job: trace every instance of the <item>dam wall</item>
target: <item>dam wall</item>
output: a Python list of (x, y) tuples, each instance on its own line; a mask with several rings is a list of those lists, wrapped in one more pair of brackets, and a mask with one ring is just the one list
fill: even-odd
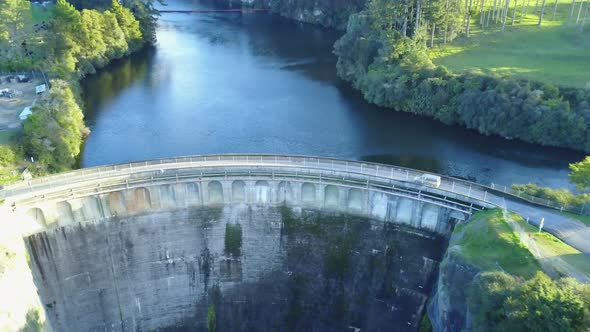
[(336, 212), (364, 217), (382, 221), (401, 223), (416, 228), (434, 232), (441, 235), (448, 235), (452, 228), (451, 219), (467, 219), (466, 215), (440, 205), (384, 192), (376, 192), (369, 188), (362, 189), (330, 184), (320, 184), (302, 181), (288, 181), (224, 179), (167, 184), (158, 184), (79, 197), (51, 201), (47, 200), (19, 210), (15, 218), (23, 220), (23, 225), (27, 225), (24, 234), (30, 234), (50, 228), (66, 226), (76, 223), (98, 222), (113, 217), (125, 217), (155, 212), (197, 207), (239, 204), (262, 206), (285, 206)]
[(419, 324), (444, 248), (445, 238), (433, 232), (415, 229), (404, 224), (302, 208), (274, 207), (240, 203), (228, 205), (195, 207), (130, 216), (113, 216), (99, 222), (64, 224), (27, 237), (25, 243), (30, 256), (34, 280), (49, 323), (54, 331), (191, 331), (208, 329), (210, 310), (215, 311), (217, 331), (289, 330), (342, 331), (352, 326), (364, 330), (415, 330)]
[(445, 177), (439, 187), (425, 186), (413, 180), (424, 172), (377, 164), (312, 157), (264, 155), (222, 155), (182, 157), (84, 169), (14, 184), (0, 190), (4, 222), (24, 241), (22, 259), (28, 261), (34, 283), (15, 287), (18, 293), (39, 294), (34, 324), (47, 317), (46, 328), (58, 331), (165, 331), (206, 330), (213, 324), (220, 330), (303, 330), (340, 331), (348, 329), (375, 330), (416, 330), (432, 285), (448, 237), (457, 221), (467, 220), (473, 212), (492, 206), (488, 192), (472, 184)]
[[(288, 324), (295, 329), (339, 331), (345, 322), (344, 317), (356, 317), (355, 326), (405, 329), (418, 324), (443, 249), (442, 244), (461, 214), (438, 205), (371, 190), (298, 181), (223, 179), (147, 186), (52, 202), (47, 201), (28, 208), (23, 216), (34, 227), (25, 241), (39, 295), (50, 324), (56, 331), (147, 331), (166, 328), (172, 331), (206, 327), (209, 307), (216, 306), (228, 329), (244, 330), (268, 328), (269, 324), (285, 328), (280, 317), (288, 317), (294, 303), (283, 302), (293, 290), (292, 271), (308, 282), (302, 297), (321, 309), (324, 297), (342, 307), (339, 315), (323, 308), (320, 320), (314, 313), (320, 309), (304, 310)], [(378, 296), (385, 282), (398, 285), (377, 306), (365, 309), (359, 298)], [(273, 300), (280, 313), (272, 323), (263, 321), (264, 313), (248, 313), (250, 307), (272, 309)], [(377, 279), (372, 262), (383, 259), (383, 276)], [(295, 257), (314, 247), (319, 249), (304, 260)], [(349, 287), (361, 287), (363, 295), (346, 293)], [(373, 276), (375, 284), (363, 285), (366, 275)], [(326, 289), (312, 290), (318, 283), (331, 290), (320, 296)], [(337, 236), (352, 229), (356, 235)], [(394, 315), (388, 314), (393, 307), (398, 308)], [(256, 289), (265, 295), (253, 294)], [(380, 313), (387, 318), (374, 317)], [(409, 322), (400, 322), (404, 316)]]

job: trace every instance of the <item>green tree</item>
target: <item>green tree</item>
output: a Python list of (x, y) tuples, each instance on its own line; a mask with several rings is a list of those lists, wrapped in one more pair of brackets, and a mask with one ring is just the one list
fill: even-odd
[(9, 166), (13, 164), (16, 160), (16, 155), (15, 151), (9, 146), (7, 145), (0, 145), (0, 166)]
[(570, 182), (575, 184), (577, 188), (581, 190), (590, 188), (590, 156), (587, 156), (585, 159), (577, 163), (573, 163), (569, 165), (571, 172), (568, 176)]
[(65, 0), (57, 0), (52, 9), (52, 19), (50, 23), (52, 34), (49, 42), (51, 43), (50, 52), (52, 55), (53, 63), (51, 69), (59, 75), (66, 78), (75, 73), (78, 60), (77, 57), (80, 52), (80, 46), (79, 42), (82, 29), (81, 14), (70, 4)]
[(514, 277), (504, 272), (492, 271), (494, 272), (485, 272), (477, 276), (474, 280), (469, 291), (469, 306), (473, 315), (474, 330), (479, 331), (483, 331), (494, 330), (498, 328), (496, 324), (505, 320), (506, 316), (503, 307), (505, 300), (512, 294), (517, 283)]
[(104, 14), (94, 10), (83, 10), (81, 13), (81, 41), (84, 43), (81, 46), (81, 57), (80, 61), (85, 63), (86, 68), (92, 67), (83, 71), (87, 72), (93, 72), (95, 68), (103, 67), (110, 60), (106, 57), (107, 51), (107, 45), (104, 40)]
[(102, 32), (103, 38), (107, 46), (107, 57), (110, 59), (114, 59), (119, 58), (127, 54), (129, 48), (127, 43), (125, 37), (124, 33), (118, 24), (115, 14), (114, 14), (108, 10), (103, 13), (103, 28)]
[(217, 330), (216, 327), (216, 318), (215, 305), (213, 304), (211, 304), (208, 309), (207, 322), (207, 331), (210, 332), (214, 332)]
[(41, 165), (46, 165), (48, 171), (55, 172), (66, 171), (73, 166), (79, 153), (85, 131), (82, 112), (79, 106), (73, 92), (67, 82), (60, 80), (51, 81), (52, 88), (37, 104), (33, 109), (33, 112), (24, 123), (24, 144), (27, 153), (31, 156)]
[[(156, 41), (156, 37), (157, 17), (160, 15), (158, 10), (154, 9), (154, 0), (122, 0), (121, 3), (124, 7), (129, 8), (135, 17), (140, 23), (141, 32), (144, 42), (153, 45)], [(162, 4), (164, 0), (155, 0)]]
[(523, 284), (514, 296), (508, 297), (504, 305), (504, 309), (507, 317), (506, 324), (507, 330), (522, 331), (553, 331), (557, 332), (580, 331), (584, 326), (584, 304), (579, 295), (574, 293), (571, 287), (563, 287), (564, 285), (552, 280), (542, 272), (538, 272), (534, 277)]
[(119, 26), (123, 32), (128, 45), (131, 52), (136, 51), (142, 47), (143, 43), (142, 35), (139, 21), (136, 20), (134, 16), (130, 10), (120, 5), (117, 0), (112, 0), (112, 6), (110, 11), (115, 14)]
[(576, 331), (581, 331), (590, 318), (589, 311), (590, 287), (570, 278), (562, 279), (558, 281), (553, 280), (540, 271), (532, 278), (523, 282), (508, 274), (499, 271), (482, 273), (475, 278), (469, 292), (469, 308), (473, 318), (473, 330), (480, 331), (553, 331), (557, 332)]
[(26, 0), (3, 0), (0, 6), (0, 41), (4, 40), (10, 43), (16, 43), (20, 42), (25, 33), (23, 30), (26, 25), (30, 22), (31, 18), (30, 1)]

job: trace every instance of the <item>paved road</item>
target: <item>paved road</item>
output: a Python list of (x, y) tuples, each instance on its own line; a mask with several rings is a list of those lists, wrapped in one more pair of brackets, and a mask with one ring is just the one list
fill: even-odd
[[(193, 156), (154, 160), (125, 164), (88, 168), (37, 179), (33, 179), (30, 183), (22, 182), (0, 191), (0, 197), (28, 194), (35, 192), (41, 193), (45, 190), (52, 190), (58, 187), (74, 186), (86, 181), (96, 181), (112, 176), (122, 176), (139, 172), (188, 168), (211, 167), (250, 167), (254, 170), (258, 167), (267, 167), (288, 170), (311, 170), (318, 172), (347, 173), (362, 178), (370, 179), (404, 181), (412, 182), (417, 177), (425, 173), (421, 171), (393, 166), (363, 162), (314, 157), (275, 155), (212, 155), (208, 156)], [(441, 176), (442, 184), (438, 189), (465, 196), (472, 200), (483, 201), (516, 212), (535, 225), (539, 225), (541, 218), (545, 218), (544, 229), (586, 254), (590, 256), (590, 228), (581, 222), (567, 217), (561, 214), (556, 210), (542, 207), (488, 187), (462, 180)]]
[(559, 238), (566, 243), (590, 256), (590, 227), (579, 221), (563, 215), (558, 211), (520, 202), (516, 200), (511, 200), (507, 199), (505, 205), (508, 210), (516, 212), (526, 219), (528, 218), (530, 223), (536, 226), (539, 226), (541, 219), (544, 218), (544, 229)]

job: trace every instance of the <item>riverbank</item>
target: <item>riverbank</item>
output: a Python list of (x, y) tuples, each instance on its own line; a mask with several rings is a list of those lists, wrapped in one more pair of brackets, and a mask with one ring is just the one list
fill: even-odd
[[(16, 1), (5, 10), (15, 16), (0, 27), (6, 34), (0, 41), (0, 50), (5, 55), (0, 62), (0, 70), (27, 72), (41, 68), (45, 82), (49, 83), (46, 92), (36, 95), (30, 114), (26, 119), (22, 119), (22, 131), (17, 130), (10, 140), (0, 141), (3, 156), (0, 160), (0, 184), (18, 180), (23, 172), (39, 175), (65, 171), (74, 167), (84, 138), (90, 133), (83, 120), (82, 102), (79, 80), (115, 60), (129, 55), (142, 49), (150, 41), (142, 33), (141, 23), (130, 10), (115, 2), (106, 10), (87, 9), (80, 11), (65, 1), (59, 0), (54, 4), (43, 6), (25, 1)], [(18, 122), (18, 117), (13, 114), (14, 120)], [(23, 49), (13, 46), (21, 44)], [(10, 110), (1, 110), (4, 114)], [(9, 28), (17, 26), (18, 30)]]
[[(520, 217), (497, 209), (476, 213), (469, 221), (456, 226), (451, 237), (445, 256), (440, 266), (437, 286), (428, 305), (428, 315), (436, 331), (472, 330), (477, 331), (493, 330), (503, 327), (510, 326), (518, 330), (534, 328), (535, 324), (544, 329), (549, 329), (552, 324), (561, 324), (564, 318), (567, 322), (558, 329), (579, 330), (589, 327), (588, 312), (590, 308), (590, 296), (589, 273), (590, 259), (547, 233), (538, 233), (536, 228), (527, 224)], [(530, 315), (538, 304), (546, 305), (551, 302), (546, 297), (554, 297), (560, 298), (558, 307), (577, 308), (576, 318), (557, 315), (551, 318)], [(536, 294), (541, 289), (546, 290), (537, 304), (530, 299), (530, 290)], [(517, 313), (521, 305), (529, 308), (522, 317)], [(547, 273), (553, 280), (544, 275), (541, 271)], [(567, 277), (576, 277), (580, 282)]]
[(541, 145), (560, 147), (590, 152), (590, 91), (585, 89), (566, 88), (538, 82), (475, 72), (451, 72), (444, 67), (433, 64), (428, 54), (426, 30), (415, 30), (412, 37), (403, 35), (396, 27), (386, 22), (392, 11), (375, 2), (362, 12), (351, 16), (346, 33), (335, 45), (335, 52), (338, 56), (338, 74), (360, 91), (369, 102), (395, 110), (431, 117), (449, 125), (455, 124), (475, 130), (484, 135), (494, 135)]
[(590, 148), (589, 113), (590, 91), (582, 89), (569, 89), (536, 82), (474, 73), (451, 73), (445, 67), (433, 65), (428, 56), (425, 41), (401, 36), (391, 37), (385, 31), (373, 30), (373, 26), (378, 24), (368, 12), (351, 16), (347, 32), (336, 44), (335, 49), (338, 56), (338, 74), (362, 92), (366, 100), (378, 105), (396, 110), (432, 117), (446, 124), (456, 124), (475, 130), (484, 135), (494, 135), (542, 145), (561, 147), (589, 152)]
[(323, 0), (311, 2), (304, 0), (286, 0), (282, 1), (262, 0), (211, 0), (215, 3), (232, 8), (236, 7), (255, 8), (263, 8), (268, 9), (273, 13), (284, 17), (302, 22), (319, 25), (340, 30), (345, 30), (350, 15), (359, 12), (365, 7), (367, 0), (345, 0), (335, 1)]
[[(0, 141), (0, 185), (27, 177), (65, 171), (74, 167), (84, 139), (89, 132), (85, 125), (79, 80), (114, 60), (127, 56), (145, 47), (150, 41), (141, 34), (140, 23), (128, 9), (121, 6), (115, 1), (110, 9), (104, 11), (92, 10), (79, 11), (63, 0), (58, 0), (55, 5), (43, 6), (23, 0), (8, 3), (2, 14), (11, 14), (11, 19), (0, 20), (0, 71), (22, 71), (42, 70), (49, 79), (47, 91), (27, 98), (34, 98), (34, 104), (28, 117), (19, 124), (18, 113), (7, 109), (0, 109), (16, 124), (9, 135), (0, 135), (4, 140)], [(0, 304), (0, 330), (13, 331), (39, 331), (43, 329), (45, 318), (43, 306), (39, 301), (36, 287), (32, 279), (27, 255), (20, 233), (11, 225), (4, 225), (0, 242), (0, 288), (6, 296)], [(9, 207), (0, 202), (0, 214), (8, 213)]]

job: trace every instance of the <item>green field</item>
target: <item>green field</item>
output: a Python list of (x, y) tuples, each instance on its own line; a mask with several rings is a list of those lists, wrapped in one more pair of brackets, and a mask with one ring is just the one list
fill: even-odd
[[(580, 25), (575, 25), (579, 6), (575, 7), (573, 18), (574, 25), (566, 26), (571, 6), (571, 1), (559, 0), (556, 18), (552, 20), (554, 2), (548, 1), (542, 26), (537, 26), (538, 14), (533, 14), (535, 2), (531, 0), (526, 8), (527, 15), (520, 19), (522, 7), (517, 2), (515, 26), (511, 25), (511, 18), (514, 7), (510, 5), (509, 16), (504, 34), (500, 30), (501, 24), (492, 25), (483, 31), (479, 23), (479, 6), (476, 17), (472, 17), (471, 38), (461, 37), (446, 46), (435, 46), (431, 51), (431, 57), (436, 64), (443, 65), (453, 71), (473, 70), (489, 74), (507, 75), (565, 86), (590, 89), (590, 19), (587, 19), (584, 33), (579, 32)], [(584, 8), (580, 16), (584, 16)]]
[(532, 237), (539, 246), (550, 255), (549, 257), (557, 257), (564, 261), (573, 267), (578, 271), (590, 277), (590, 257), (576, 249), (563, 242), (554, 236), (546, 232), (538, 232), (538, 228), (525, 222), (522, 218), (518, 217), (517, 221), (523, 225), (529, 237)]
[(43, 22), (43, 21), (47, 22), (49, 19), (51, 15), (51, 8), (50, 6), (44, 7), (40, 5), (33, 5), (32, 3), (31, 8), (32, 21), (34, 24)]
[[(468, 222), (457, 225), (453, 237), (460, 239), (451, 243), (450, 246), (458, 245), (460, 249), (460, 254), (469, 262), (485, 270), (500, 270), (527, 278), (531, 277), (541, 269), (540, 265), (528, 249), (522, 242), (518, 234), (514, 232), (506, 220), (504, 213), (499, 208), (476, 213)], [(567, 275), (570, 269), (567, 265), (571, 266), (576, 273), (590, 276), (590, 258), (579, 251), (546, 232), (538, 232), (538, 228), (528, 224), (519, 216), (511, 213), (509, 217), (521, 227), (528, 238), (533, 241), (540, 251), (545, 264), (549, 264), (562, 275)]]
[(479, 267), (483, 270), (500, 270), (515, 275), (521, 276), (527, 279), (533, 277), (535, 273), (541, 269), (538, 263), (528, 249), (521, 244), (519, 237), (515, 234), (507, 223), (500, 208), (476, 213), (468, 222), (459, 224), (455, 229), (453, 236), (456, 239), (448, 247), (460, 248), (459, 254), (468, 262)]

